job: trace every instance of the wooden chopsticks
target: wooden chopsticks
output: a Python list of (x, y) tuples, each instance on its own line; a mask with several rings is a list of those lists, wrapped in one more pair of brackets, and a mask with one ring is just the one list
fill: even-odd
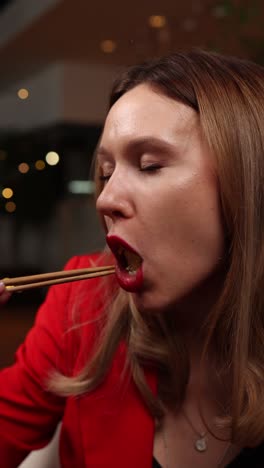
[(48, 286), (55, 284), (70, 282), (93, 278), (100, 276), (104, 276), (112, 274), (116, 271), (114, 265), (110, 265), (108, 266), (89, 268), (70, 270), (66, 270), (54, 272), (35, 275), (18, 277), (14, 278), (5, 278), (1, 280), (5, 285), (6, 290), (12, 292), (16, 292), (39, 287)]

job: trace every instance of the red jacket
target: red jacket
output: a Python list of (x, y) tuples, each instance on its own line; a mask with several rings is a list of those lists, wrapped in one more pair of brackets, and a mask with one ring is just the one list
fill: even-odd
[[(59, 421), (63, 420), (60, 441), (60, 451), (61, 465), (66, 468), (151, 468), (154, 432), (154, 423), (132, 381), (125, 385), (120, 384), (120, 373), (123, 367), (125, 355), (125, 346), (121, 343), (105, 382), (95, 391), (80, 397), (60, 398), (45, 390), (47, 378), (51, 370), (55, 368), (69, 375), (74, 375), (81, 369), (89, 357), (96, 331), (95, 322), (88, 320), (99, 315), (103, 307), (100, 303), (101, 296), (95, 293), (98, 279), (64, 284), (51, 287), (44, 303), (38, 312), (35, 324), (29, 333), (24, 343), (17, 351), (15, 365), (0, 372), (0, 463), (3, 468), (15, 468), (30, 451), (43, 447), (50, 441)], [(89, 266), (94, 256), (74, 257), (67, 265), (67, 269), (83, 268)], [(86, 322), (81, 328), (70, 331), (75, 311), (81, 314), (81, 321)], [(150, 386), (155, 392), (156, 380), (154, 375), (146, 375)]]

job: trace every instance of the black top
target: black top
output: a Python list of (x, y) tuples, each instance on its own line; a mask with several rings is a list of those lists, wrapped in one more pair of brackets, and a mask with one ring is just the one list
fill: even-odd
[[(262, 444), (255, 448), (249, 448), (243, 449), (241, 453), (229, 464), (226, 466), (229, 468), (264, 468), (264, 444)], [(153, 458), (152, 468), (162, 468), (155, 458)]]

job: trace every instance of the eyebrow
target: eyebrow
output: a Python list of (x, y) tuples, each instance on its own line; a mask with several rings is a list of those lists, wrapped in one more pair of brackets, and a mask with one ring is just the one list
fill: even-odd
[[(158, 153), (162, 155), (168, 155), (168, 153), (175, 153), (175, 144), (170, 143), (162, 139), (155, 137), (142, 137), (130, 141), (125, 144), (125, 151), (128, 155), (138, 153), (142, 153), (148, 151), (155, 153)], [(100, 144), (96, 152), (96, 156), (108, 157), (112, 157), (112, 153), (106, 148)]]

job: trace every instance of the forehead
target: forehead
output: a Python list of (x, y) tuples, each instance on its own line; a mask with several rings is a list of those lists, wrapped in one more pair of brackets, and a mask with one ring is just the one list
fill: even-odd
[(141, 84), (124, 94), (111, 108), (107, 116), (102, 136), (102, 144), (110, 144), (113, 142), (142, 137), (151, 136), (164, 139), (172, 143), (176, 139), (183, 138), (198, 129), (198, 117), (194, 110), (183, 104), (153, 90), (147, 84)]

